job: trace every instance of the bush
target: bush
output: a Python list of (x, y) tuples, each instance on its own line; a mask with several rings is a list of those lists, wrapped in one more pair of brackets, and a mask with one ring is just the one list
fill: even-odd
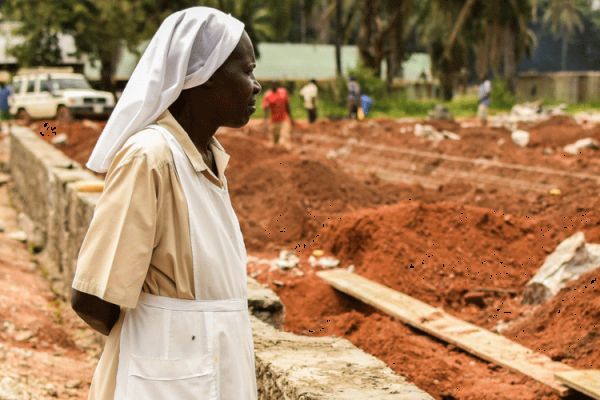
[[(374, 71), (362, 65), (360, 65), (353, 69), (348, 69), (348, 76), (354, 76), (361, 88), (361, 92), (375, 98), (383, 98), (385, 95), (385, 82), (381, 79), (375, 75)], [(347, 94), (347, 88), (345, 88), (345, 94)]]
[(508, 86), (504, 80), (500, 78), (495, 78), (492, 82), (491, 103), (491, 107), (493, 108), (505, 110), (511, 109), (516, 102), (515, 95), (509, 90)]

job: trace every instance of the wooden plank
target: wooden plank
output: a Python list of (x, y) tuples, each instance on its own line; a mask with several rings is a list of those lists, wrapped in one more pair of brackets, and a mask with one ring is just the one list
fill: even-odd
[(335, 288), (393, 316), (407, 324), (454, 345), (483, 359), (526, 375), (552, 388), (561, 395), (566, 395), (569, 389), (565, 386), (555, 377), (556, 373), (570, 371), (574, 369), (562, 363), (553, 361), (548, 357), (516, 343), (503, 336), (494, 333), (450, 315), (443, 310), (429, 305), (407, 295), (342, 269), (320, 271), (316, 274)]
[(575, 370), (571, 371), (568, 371), (557, 373), (556, 377), (566, 385), (594, 399), (600, 400), (600, 370)]

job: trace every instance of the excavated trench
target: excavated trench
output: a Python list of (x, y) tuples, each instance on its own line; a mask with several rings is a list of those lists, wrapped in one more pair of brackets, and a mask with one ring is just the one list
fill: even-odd
[[(582, 230), (588, 242), (600, 243), (599, 189), (600, 161), (592, 149), (574, 157), (563, 152), (561, 147), (584, 136), (600, 139), (600, 126), (585, 130), (570, 119), (562, 117), (523, 127), (531, 131), (531, 146), (522, 149), (511, 142), (509, 131), (499, 128), (462, 128), (457, 123), (446, 123), (436, 128), (451, 130), (462, 137), (457, 141), (433, 142), (413, 135), (414, 122), (386, 120), (321, 122), (313, 126), (301, 125), (294, 130), (295, 149), (291, 152), (267, 146), (266, 132), (258, 121), (241, 130), (223, 130), (218, 137), (232, 157), (228, 170), (230, 191), (252, 259), (248, 273), (277, 292), (286, 306), (286, 330), (305, 335), (334, 335), (346, 337), (356, 345), (386, 362), (390, 367), (439, 399), (557, 399), (556, 393), (536, 381), (484, 361), (411, 328), (374, 309), (332, 289), (314, 274), (322, 267), (311, 267), (308, 259), (315, 249), (340, 260), (340, 266), (353, 268), (356, 273), (443, 309), (462, 319), (500, 333), (528, 347), (576, 368), (600, 368), (598, 322), (600, 318), (600, 286), (593, 272), (578, 279), (547, 303), (537, 307), (521, 305), (524, 286), (562, 239)], [(84, 164), (103, 125), (78, 122), (56, 129), (69, 135), (68, 143), (58, 146), (68, 155)], [(271, 262), (283, 250), (293, 251), (301, 258), (298, 267), (282, 271)]]

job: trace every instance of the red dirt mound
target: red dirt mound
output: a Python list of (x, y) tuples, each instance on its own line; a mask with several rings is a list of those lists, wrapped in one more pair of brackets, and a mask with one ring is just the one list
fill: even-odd
[[(556, 240), (549, 237), (547, 230), (527, 217), (517, 217), (488, 209), (445, 203), (427, 205), (413, 201), (403, 201), (396, 205), (358, 211), (337, 216), (319, 231), (319, 240), (315, 245), (340, 258), (342, 268), (354, 263), (356, 273), (448, 310), (453, 314), (490, 329), (501, 321), (509, 321), (521, 315), (520, 294), (525, 283), (537, 269), (547, 254), (554, 249)], [(392, 368), (438, 398), (478, 399), (483, 397), (497, 400), (509, 396), (515, 399), (556, 398), (547, 388), (522, 376), (480, 361), (462, 352), (419, 333), (359, 301), (336, 291), (315, 275), (315, 270), (305, 263), (306, 251), (301, 266), (302, 274), (286, 271), (264, 269), (257, 278), (275, 290), (286, 307), (285, 330), (306, 335), (334, 335), (346, 337), (359, 347), (383, 360)]]
[[(258, 279), (264, 283), (270, 283), (286, 307), (285, 330), (308, 336), (338, 336), (347, 338), (357, 346), (384, 361), (392, 369), (437, 398), (472, 400), (484, 398), (489, 399), (506, 399), (509, 394), (511, 399), (556, 399), (548, 388), (519, 374), (495, 367), (453, 347), (421, 333), (353, 298), (335, 290), (314, 274), (315, 270), (303, 264), (302, 269), (305, 275), (300, 278), (289, 273), (276, 270), (259, 275)], [(274, 279), (286, 283), (281, 287), (272, 284)]]
[(563, 147), (580, 139), (587, 137), (586, 133), (580, 125), (570, 116), (554, 116), (549, 119), (528, 127), (524, 128), (531, 133), (529, 146), (534, 147), (548, 147), (552, 148)]
[(540, 306), (530, 315), (507, 331), (505, 335), (533, 349), (546, 353), (555, 360), (561, 361), (579, 368), (600, 368), (600, 303), (600, 269), (588, 273), (568, 285), (553, 298), (546, 303)]
[(529, 218), (505, 214), (500, 211), (451, 203), (427, 204), (403, 201), (395, 205), (347, 214), (319, 231), (320, 245), (344, 261), (344, 265), (355, 264), (357, 273), (434, 305), (441, 306), (472, 322), (490, 328), (500, 321), (512, 320), (519, 315), (519, 298), (524, 286), (558, 242), (548, 234), (548, 228), (541, 226)]
[(446, 130), (454, 132), (458, 132), (461, 128), (460, 124), (458, 122), (449, 120), (425, 120), (421, 122), (424, 124), (433, 126), (435, 129), (440, 131), (442, 130)]
[(270, 243), (304, 248), (314, 236), (320, 226), (328, 219), (337, 214), (365, 207), (396, 202), (399, 198), (399, 193), (388, 185), (374, 181), (364, 182), (346, 174), (333, 162), (309, 160), (277, 148), (268, 148), (264, 143), (252, 138), (224, 134), (220, 139), (232, 157), (232, 165), (228, 172), (230, 192), (249, 248), (253, 250), (260, 250)]

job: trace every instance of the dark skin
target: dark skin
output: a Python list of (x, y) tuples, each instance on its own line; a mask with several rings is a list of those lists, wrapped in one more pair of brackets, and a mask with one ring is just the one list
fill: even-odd
[[(261, 91), (261, 86), (256, 80), (253, 73), (256, 63), (253, 46), (246, 32), (244, 32), (237, 46), (219, 69), (202, 85), (182, 91), (180, 95), (169, 108), (173, 116), (187, 133), (215, 175), (219, 175), (208, 145), (219, 126), (238, 128), (246, 124), (256, 109), (256, 95)], [(107, 336), (120, 316), (120, 307), (90, 294), (71, 289), (71, 307), (91, 328)]]

